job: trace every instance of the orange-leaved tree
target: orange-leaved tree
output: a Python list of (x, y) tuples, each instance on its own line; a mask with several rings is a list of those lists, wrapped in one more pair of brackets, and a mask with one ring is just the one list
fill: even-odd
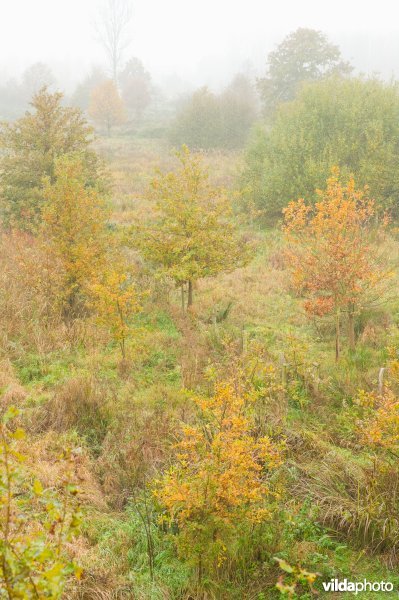
[(55, 170), (56, 178), (54, 182), (47, 180), (44, 191), (46, 202), (43, 208), (43, 223), (41, 231), (42, 241), (47, 253), (59, 264), (62, 276), (62, 297), (64, 317), (73, 317), (79, 314), (86, 302), (89, 287), (104, 266), (108, 241), (108, 233), (107, 229), (108, 211), (105, 204), (94, 188), (86, 187), (84, 175), (84, 167), (79, 155), (66, 155), (56, 162)]
[(385, 219), (376, 227), (374, 218), (376, 213), (374, 201), (367, 197), (367, 188), (358, 190), (352, 177), (346, 184), (341, 184), (338, 168), (334, 168), (324, 191), (317, 190), (319, 200), (314, 206), (307, 205), (303, 199), (291, 202), (284, 211), (284, 229), (288, 243), (287, 254), (292, 272), (292, 278), (295, 288), (307, 297), (305, 308), (308, 314), (314, 316), (335, 315), (335, 344), (337, 361), (340, 355), (341, 321), (342, 313), (347, 315), (349, 347), (355, 349), (355, 315), (366, 302), (370, 302), (381, 293), (381, 284), (391, 275), (382, 264), (373, 239), (374, 235), (382, 231), (386, 223)]
[(155, 495), (164, 512), (164, 518), (172, 527), (177, 525), (179, 532), (175, 539), (179, 553), (191, 560), (198, 572), (198, 577), (215, 572), (229, 555), (230, 546), (245, 530), (272, 518), (272, 504), (276, 496), (271, 480), (271, 475), (282, 462), (283, 443), (276, 443), (266, 436), (256, 438), (253, 433), (254, 425), (251, 409), (251, 396), (237, 391), (234, 384), (228, 382), (219, 384), (213, 397), (196, 397), (195, 402), (198, 413), (198, 421), (192, 424), (182, 424), (180, 439), (177, 445), (176, 462), (156, 484)]
[(231, 218), (231, 206), (225, 191), (210, 184), (207, 173), (199, 157), (190, 153), (185, 145), (177, 155), (181, 166), (177, 171), (161, 174), (152, 182), (151, 197), (154, 202), (154, 218), (147, 223), (135, 228), (132, 243), (140, 248), (143, 254), (165, 274), (173, 279), (182, 292), (182, 306), (184, 311), (184, 291), (187, 286), (187, 307), (193, 304), (193, 285), (196, 280), (232, 270), (246, 263), (250, 257), (249, 247), (240, 236)]

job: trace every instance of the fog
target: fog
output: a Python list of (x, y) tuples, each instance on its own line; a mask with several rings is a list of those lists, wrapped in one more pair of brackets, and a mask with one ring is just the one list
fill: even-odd
[[(154, 79), (161, 86), (171, 82), (176, 86), (195, 86), (207, 84), (214, 88), (221, 87), (236, 71), (248, 71), (256, 75), (262, 73), (267, 53), (288, 33), (298, 27), (309, 27), (322, 30), (334, 42), (340, 45), (344, 57), (352, 62), (357, 70), (368, 73), (376, 71), (387, 77), (399, 74), (399, 59), (398, 10), (397, 3), (391, 0), (383, 0), (377, 3), (339, 0), (329, 3), (318, 0), (267, 2), (263, 0), (205, 0), (198, 2), (187, 0), (132, 0), (133, 14), (129, 28), (130, 43), (125, 55), (139, 57)], [(105, 64), (104, 52), (96, 37), (94, 26), (102, 0), (0, 0), (0, 78), (18, 77), (27, 66), (38, 61), (46, 62), (56, 75), (60, 87), (71, 89), (93, 64)]]

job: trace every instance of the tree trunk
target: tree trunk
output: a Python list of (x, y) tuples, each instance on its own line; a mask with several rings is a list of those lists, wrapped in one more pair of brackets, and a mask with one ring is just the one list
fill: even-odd
[(340, 311), (338, 308), (336, 312), (335, 331), (335, 358), (336, 362), (338, 362), (340, 355)]
[(125, 323), (123, 314), (119, 301), (117, 300), (116, 304), (119, 318), (121, 326), (121, 334), (120, 345), (122, 357), (123, 360), (127, 359), (126, 358), (125, 333), (124, 332)]
[(189, 308), (192, 306), (193, 302), (193, 285), (192, 280), (189, 280), (188, 283), (188, 293), (187, 308)]
[(355, 327), (354, 310), (354, 306), (351, 302), (348, 307), (348, 331), (349, 349), (352, 351), (356, 350), (355, 349), (356, 342), (355, 335)]
[(181, 306), (183, 314), (185, 313), (185, 300), (184, 296), (185, 296), (184, 286), (184, 282), (182, 282), (181, 285)]

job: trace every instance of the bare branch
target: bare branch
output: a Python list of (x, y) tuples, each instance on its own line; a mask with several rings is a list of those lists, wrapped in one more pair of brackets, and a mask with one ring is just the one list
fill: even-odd
[(124, 52), (131, 42), (128, 29), (132, 16), (132, 7), (131, 0), (104, 0), (103, 4), (99, 13), (99, 19), (95, 25), (98, 40), (105, 50), (109, 62), (112, 78), (116, 84), (120, 70)]

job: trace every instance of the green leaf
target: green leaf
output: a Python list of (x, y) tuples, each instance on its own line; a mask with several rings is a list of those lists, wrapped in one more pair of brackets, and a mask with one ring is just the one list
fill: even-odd
[(274, 557), (274, 559), (277, 563), (278, 562), (280, 568), (284, 571), (288, 573), (292, 573), (294, 572), (294, 568), (288, 563), (283, 559), (276, 557)]

